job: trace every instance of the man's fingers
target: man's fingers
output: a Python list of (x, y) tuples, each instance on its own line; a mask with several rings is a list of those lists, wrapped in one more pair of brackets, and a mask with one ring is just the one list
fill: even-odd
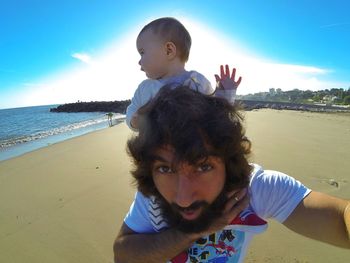
[(241, 188), (243, 189), (234, 190), (230, 192), (227, 194), (227, 198), (230, 198), (234, 196), (236, 200), (237, 199), (240, 199), (244, 197), (247, 193), (247, 189), (245, 188)]
[[(248, 207), (249, 203), (250, 200), (248, 195), (245, 195), (243, 198), (238, 201), (235, 200), (236, 195), (235, 197), (226, 204), (228, 205), (225, 209), (223, 216), (223, 220), (225, 221), (225, 224), (229, 224), (231, 222), (247, 207)], [(229, 204), (230, 202), (230, 206)]]
[(248, 191), (247, 188), (244, 188), (240, 190), (237, 194), (238, 198), (241, 199), (246, 196), (247, 196)]
[(215, 76), (216, 82), (220, 82), (221, 80), (221, 79), (217, 74), (213, 75)]
[(237, 189), (233, 190), (227, 193), (226, 195), (227, 199), (229, 199), (233, 197), (235, 195), (239, 195), (239, 192), (244, 191), (244, 189)]
[(228, 213), (229, 215), (230, 221), (232, 221), (240, 212), (246, 208), (249, 204), (250, 199), (248, 195), (246, 195), (238, 202), (234, 205)]
[(247, 192), (248, 192), (246, 188), (238, 190), (234, 190), (228, 193), (227, 196), (228, 200), (226, 202), (224, 210), (221, 217), (217, 218), (213, 223), (207, 230), (203, 231), (202, 236), (210, 234), (216, 232), (216, 231), (221, 230), (236, 218), (248, 205), (249, 203), (249, 198)]
[(224, 211), (227, 212), (228, 212), (242, 199), (247, 195), (247, 188), (246, 190), (245, 188), (238, 191), (234, 191), (230, 192), (227, 196), (228, 199), (226, 203)]

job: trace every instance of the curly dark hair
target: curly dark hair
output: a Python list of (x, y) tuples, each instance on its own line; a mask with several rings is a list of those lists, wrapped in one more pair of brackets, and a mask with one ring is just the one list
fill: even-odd
[(152, 166), (155, 159), (154, 154), (156, 150), (163, 146), (169, 145), (174, 149), (176, 162), (186, 162), (193, 164), (212, 155), (218, 156), (224, 161), (226, 170), (226, 177), (225, 190), (229, 191), (246, 187), (249, 182), (249, 176), (252, 169), (247, 160), (247, 156), (250, 152), (251, 144), (245, 135), (242, 124), (243, 117), (237, 108), (224, 99), (206, 95), (192, 90), (185, 86), (174, 88), (164, 87), (159, 91), (156, 97), (138, 111), (139, 117), (139, 133), (127, 141), (127, 149), (134, 162), (134, 169), (132, 173), (138, 190), (147, 196), (159, 196), (152, 177)]

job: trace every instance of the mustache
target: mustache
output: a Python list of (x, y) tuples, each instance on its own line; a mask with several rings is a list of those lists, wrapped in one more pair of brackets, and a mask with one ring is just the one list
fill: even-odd
[(195, 201), (195, 202), (190, 205), (191, 206), (186, 207), (182, 207), (176, 204), (177, 203), (172, 203), (171, 206), (174, 210), (185, 212), (189, 211), (196, 210), (202, 207), (207, 207), (210, 205), (205, 201)]
[[(224, 188), (223, 190), (216, 199), (211, 203), (203, 200), (199, 200), (195, 201), (190, 205), (186, 207), (179, 206), (179, 205), (173, 202), (169, 203), (160, 195), (156, 196), (160, 205), (163, 215), (169, 226), (174, 227), (181, 231), (185, 233), (198, 233), (209, 227), (213, 220), (221, 216), (224, 207), (227, 200), (226, 192), (227, 192)], [(182, 216), (180, 212), (190, 212), (202, 208), (201, 214), (197, 219), (191, 220), (185, 220)]]

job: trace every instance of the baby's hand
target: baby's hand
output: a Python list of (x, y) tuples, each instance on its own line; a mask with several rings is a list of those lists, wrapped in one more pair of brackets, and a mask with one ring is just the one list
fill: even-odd
[(215, 77), (217, 84), (217, 89), (229, 90), (236, 89), (237, 89), (241, 82), (242, 78), (241, 76), (239, 77), (237, 81), (235, 81), (236, 69), (237, 68), (233, 68), (231, 76), (230, 77), (230, 73), (229, 66), (227, 65), (225, 66), (225, 70), (224, 72), (224, 67), (222, 64), (220, 67), (220, 76), (216, 74), (215, 73)]

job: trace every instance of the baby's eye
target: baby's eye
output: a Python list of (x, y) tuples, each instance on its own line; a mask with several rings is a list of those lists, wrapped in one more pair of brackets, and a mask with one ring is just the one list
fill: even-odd
[(213, 166), (211, 164), (207, 163), (203, 163), (199, 165), (198, 164), (197, 171), (202, 172), (204, 172), (209, 171), (213, 169)]

